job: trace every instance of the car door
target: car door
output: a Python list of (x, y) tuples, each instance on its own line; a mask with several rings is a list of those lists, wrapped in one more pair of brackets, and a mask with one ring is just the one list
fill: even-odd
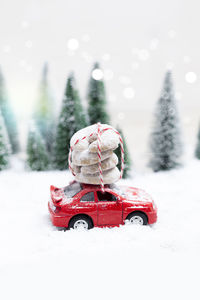
[(95, 197), (94, 192), (88, 191), (84, 192), (83, 191), (79, 197), (79, 201), (77, 202), (76, 209), (76, 214), (84, 214), (89, 215), (92, 219), (95, 225), (97, 221), (97, 204), (95, 201)]
[(122, 224), (122, 201), (111, 191), (106, 190), (104, 193), (101, 190), (97, 191), (98, 205), (97, 214), (98, 221), (97, 221), (99, 226), (110, 225), (117, 225)]

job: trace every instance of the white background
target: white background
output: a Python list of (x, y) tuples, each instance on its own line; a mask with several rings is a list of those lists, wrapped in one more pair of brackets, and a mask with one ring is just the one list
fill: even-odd
[[(152, 112), (160, 91), (166, 67), (172, 67), (186, 146), (190, 156), (193, 150), (200, 113), (199, 107), (200, 93), (199, 80), (200, 76), (199, 59), (200, 48), (199, 35), (199, 1), (158, 0), (122, 1), (111, 0), (91, 1), (43, 0), (27, 1), (4, 1), (0, 0), (0, 62), (7, 80), (10, 96), (20, 122), (20, 133), (25, 146), (25, 135), (29, 118), (35, 101), (43, 63), (48, 60), (50, 67), (50, 80), (58, 111), (69, 70), (74, 70), (76, 75), (82, 98), (85, 99), (87, 83), (92, 62), (99, 59), (104, 70), (113, 71), (113, 78), (106, 82), (109, 104), (114, 126), (118, 123), (122, 126), (132, 154), (135, 170), (141, 171), (147, 160), (147, 140), (152, 119)], [(137, 174), (131, 179), (120, 183), (145, 189), (154, 199), (158, 207), (158, 222), (152, 226), (139, 227), (123, 226), (111, 229), (94, 229), (88, 232), (60, 231), (53, 227), (48, 216), (47, 204), (49, 197), (49, 185), (65, 186), (73, 177), (67, 172), (23, 172), (21, 165), (0, 173), (0, 218), (1, 240), (0, 270), (1, 284), (0, 295), (2, 299), (103, 299), (199, 299), (199, 215), (199, 162), (195, 160), (186, 164), (184, 168), (168, 172)], [(76, 51), (68, 51), (68, 41), (72, 38), (78, 39), (79, 46)], [(125, 87), (134, 89), (135, 95), (131, 100), (123, 96)], [(194, 72), (198, 78), (192, 83), (186, 82), (185, 77), (188, 72)]]
[[(200, 75), (199, 55), (200, 51), (199, 32), (199, 1), (173, 0), (166, 1), (154, 0), (150, 1), (144, 0), (102, 1), (76, 0), (70, 1), (60, 0), (56, 1), (50, 0), (32, 0), (6, 1), (0, 0), (0, 63), (7, 80), (7, 87), (18, 117), (20, 121), (20, 131), (23, 136), (22, 141), (25, 147), (25, 134), (28, 120), (31, 114), (37, 96), (38, 86), (44, 61), (49, 61), (51, 87), (54, 95), (58, 112), (68, 72), (74, 69), (82, 99), (85, 99), (87, 83), (92, 63), (99, 60), (108, 77), (106, 84), (109, 103), (109, 109), (112, 114), (113, 125), (119, 124), (123, 129), (136, 165), (141, 166), (145, 165), (148, 152), (148, 137), (151, 124), (154, 105), (159, 95), (166, 67), (172, 68), (174, 77), (176, 93), (180, 110), (186, 148), (192, 153), (195, 141), (198, 124), (200, 117), (199, 109), (200, 89), (199, 81)], [(68, 47), (68, 41), (72, 38), (78, 39), (79, 47), (74, 51), (70, 51)], [(194, 72), (197, 77), (193, 83), (186, 82), (185, 76), (189, 72)], [(126, 88), (133, 89), (134, 97), (127, 99), (124, 95)]]

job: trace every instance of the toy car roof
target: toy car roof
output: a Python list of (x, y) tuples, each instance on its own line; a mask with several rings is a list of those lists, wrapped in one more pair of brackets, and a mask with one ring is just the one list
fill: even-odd
[[(100, 189), (101, 187), (101, 185), (96, 185), (90, 184), (80, 183), (80, 185), (81, 185), (83, 189)], [(104, 188), (111, 188), (111, 185), (110, 184), (106, 184), (105, 186), (104, 184)]]

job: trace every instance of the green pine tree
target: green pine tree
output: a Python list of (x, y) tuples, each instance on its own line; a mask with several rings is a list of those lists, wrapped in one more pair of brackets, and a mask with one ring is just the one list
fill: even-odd
[(4, 120), (2, 116), (1, 109), (0, 112), (0, 171), (1, 171), (9, 167), (9, 159), (11, 148), (10, 144), (9, 143), (8, 135), (7, 134), (7, 130), (5, 125)]
[(199, 128), (197, 138), (197, 143), (195, 151), (195, 157), (198, 159), (200, 159), (200, 125)]
[(54, 138), (55, 116), (55, 109), (53, 104), (53, 100), (51, 95), (48, 80), (48, 67), (47, 63), (46, 63), (43, 68), (42, 75), (42, 79), (40, 84), (38, 101), (35, 110), (34, 117), (35, 123), (45, 143), (47, 150), (47, 151), (50, 155), (52, 152), (52, 147)]
[[(75, 87), (74, 96), (76, 107), (75, 111), (76, 127), (76, 131), (77, 131), (89, 125), (88, 122), (87, 118), (86, 113), (81, 102), (81, 100), (77, 89)], [(72, 73), (72, 77), (74, 81), (74, 77)]]
[(175, 168), (180, 165), (180, 159), (182, 152), (182, 147), (180, 129), (180, 123), (176, 103), (174, 96), (173, 85), (171, 76), (171, 72), (167, 72), (165, 77), (163, 89), (162, 93), (157, 105), (156, 109), (154, 126), (153, 131), (151, 137), (150, 144), (152, 156), (149, 164), (151, 168), (155, 171), (168, 170)]
[(17, 153), (19, 150), (19, 144), (18, 137), (16, 120), (7, 96), (4, 78), (2, 72), (0, 68), (0, 109), (1, 109), (4, 120), (8, 135), (9, 140), (11, 145), (11, 149), (12, 153)]
[(68, 78), (60, 114), (58, 121), (56, 135), (54, 150), (54, 168), (56, 169), (63, 170), (67, 169), (68, 165), (68, 157), (70, 144), (70, 140), (73, 134), (78, 130), (87, 126), (86, 117), (82, 106), (80, 100), (77, 90), (75, 86), (75, 79), (72, 73)]
[[(117, 131), (119, 132), (121, 136), (123, 141), (124, 151), (124, 160), (125, 164), (124, 168), (123, 177), (124, 179), (130, 177), (130, 175), (131, 165), (132, 165), (130, 156), (126, 142), (126, 141), (123, 134), (122, 130), (118, 127), (117, 126)], [(118, 157), (119, 163), (118, 162), (118, 166), (121, 170), (121, 146), (117, 146), (119, 147), (115, 150), (115, 152)]]
[(91, 73), (91, 76), (89, 81), (88, 94), (88, 110), (89, 120), (90, 124), (94, 124), (98, 122), (100, 122), (103, 124), (109, 124), (110, 120), (109, 115), (107, 111), (106, 100), (106, 96), (104, 83), (102, 79), (100, 80), (94, 79), (94, 70), (99, 70), (100, 68), (99, 64), (95, 63)]
[(44, 171), (48, 169), (49, 161), (44, 141), (39, 131), (34, 124), (31, 124), (28, 135), (27, 150), (27, 164), (30, 169), (34, 171)]

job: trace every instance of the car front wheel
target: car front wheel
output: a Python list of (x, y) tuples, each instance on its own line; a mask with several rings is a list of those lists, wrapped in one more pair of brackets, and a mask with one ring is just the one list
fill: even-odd
[(84, 216), (76, 216), (70, 221), (69, 228), (70, 229), (72, 228), (76, 230), (80, 229), (84, 229), (87, 230), (92, 228), (93, 227), (92, 224), (91, 220), (88, 217)]
[(131, 224), (143, 225), (147, 225), (148, 224), (148, 220), (146, 215), (144, 213), (138, 212), (134, 212), (130, 214), (127, 218)]

